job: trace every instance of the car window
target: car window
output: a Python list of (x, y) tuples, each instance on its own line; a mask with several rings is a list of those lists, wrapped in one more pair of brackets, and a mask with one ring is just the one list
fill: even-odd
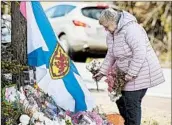
[(53, 7), (52, 10), (48, 10), (47, 12), (47, 16), (51, 18), (60, 17), (65, 15), (72, 11), (76, 6), (68, 5), (60, 5)]
[(101, 13), (105, 8), (89, 7), (84, 7), (86, 8), (82, 8), (82, 14), (87, 17), (98, 20)]
[(53, 17), (53, 15), (56, 9), (54, 6), (53, 8), (51, 8), (45, 11), (45, 12), (48, 18), (49, 16), (49, 18)]

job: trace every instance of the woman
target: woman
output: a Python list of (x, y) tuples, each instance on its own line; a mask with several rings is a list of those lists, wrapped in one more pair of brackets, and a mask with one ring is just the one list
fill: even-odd
[(150, 44), (147, 34), (143, 28), (143, 27), (138, 24), (136, 18), (128, 12), (124, 11), (120, 11), (114, 10), (109, 8), (103, 11), (102, 12), (99, 19), (99, 23), (104, 26), (104, 27), (108, 32), (107, 37), (107, 41), (108, 51), (105, 58), (100, 70), (97, 74), (92, 77), (98, 81), (107, 74), (109, 68), (111, 68), (115, 64), (122, 72), (126, 73), (125, 78), (126, 83), (122, 91), (122, 97), (116, 101), (120, 114), (124, 117), (125, 121), (125, 125), (140, 125), (141, 119), (141, 103), (144, 96), (148, 88), (155, 86), (164, 82), (164, 78), (161, 67), (159, 63), (158, 59), (153, 49)]

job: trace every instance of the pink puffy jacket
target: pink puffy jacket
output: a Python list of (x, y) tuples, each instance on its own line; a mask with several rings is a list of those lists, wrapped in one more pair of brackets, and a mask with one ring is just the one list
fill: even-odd
[(136, 18), (132, 15), (129, 13), (125, 11), (121, 12), (121, 17), (118, 24), (117, 29), (113, 34), (108, 33), (107, 36), (107, 41), (108, 51), (101, 67), (101, 71), (103, 74), (107, 74), (108, 69), (112, 67), (112, 65), (116, 64), (118, 68), (132, 76), (137, 76), (134, 80), (127, 83), (126, 84), (124, 89), (125, 91), (129, 91), (138, 90), (155, 86), (165, 81), (159, 61), (151, 45), (147, 36), (147, 34), (143, 28), (137, 22)]

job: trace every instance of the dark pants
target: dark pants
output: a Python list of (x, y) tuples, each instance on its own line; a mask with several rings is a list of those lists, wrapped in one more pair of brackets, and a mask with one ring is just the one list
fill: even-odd
[(125, 125), (140, 125), (141, 123), (141, 105), (142, 99), (144, 96), (147, 90), (148, 89), (141, 89), (143, 90), (131, 91), (122, 91), (122, 97), (118, 100), (116, 102), (118, 108), (120, 113), (123, 117), (125, 121)]

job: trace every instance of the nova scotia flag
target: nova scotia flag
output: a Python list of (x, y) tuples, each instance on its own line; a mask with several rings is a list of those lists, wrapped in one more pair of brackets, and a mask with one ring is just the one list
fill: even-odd
[(95, 106), (93, 99), (90, 93), (86, 87), (83, 80), (79, 74), (73, 62), (65, 52), (59, 43), (59, 39), (56, 36), (45, 14), (40, 2), (36, 1), (37, 2), (21, 2), (20, 9), (23, 15), (27, 20), (27, 39), (28, 65), (36, 67), (36, 79), (39, 86), (44, 92), (52, 96), (57, 105), (66, 110), (69, 110), (74, 112), (83, 111), (91, 111)]

